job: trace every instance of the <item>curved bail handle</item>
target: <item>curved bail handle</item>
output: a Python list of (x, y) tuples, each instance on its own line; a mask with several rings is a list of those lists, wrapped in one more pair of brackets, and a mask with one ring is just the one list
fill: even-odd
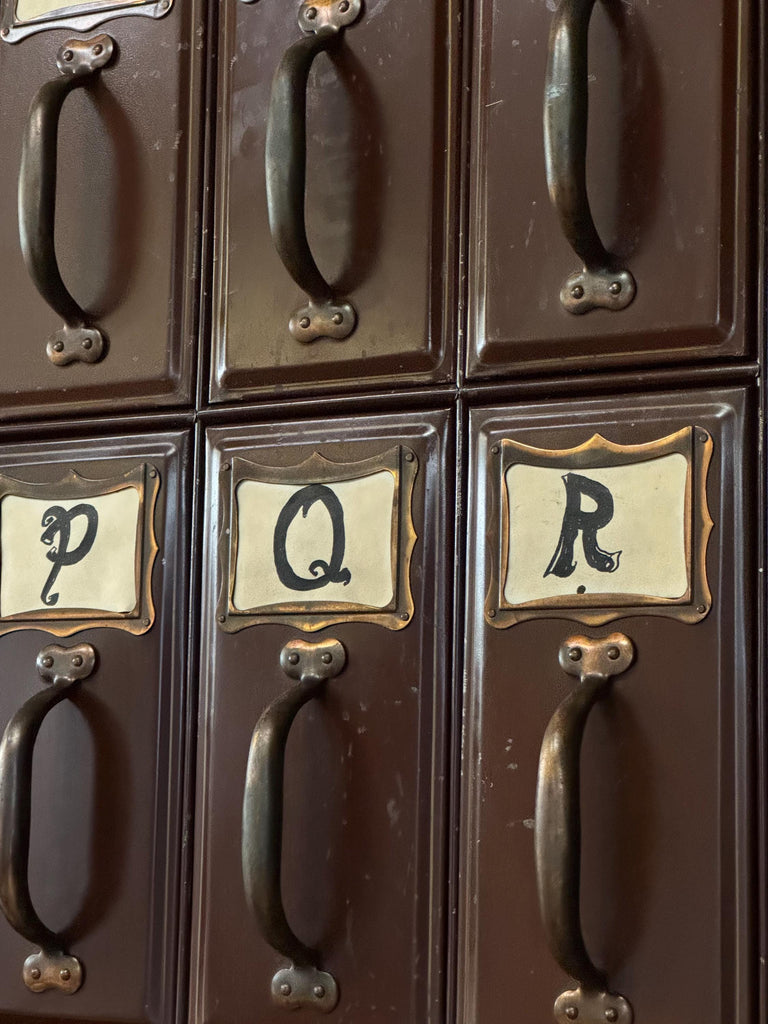
[(538, 892), (542, 921), (553, 956), (559, 965), (578, 982), (578, 989), (561, 993), (555, 1003), (555, 1019), (560, 1024), (577, 1020), (583, 1024), (632, 1024), (633, 1010), (625, 997), (607, 991), (606, 977), (593, 963), (585, 947), (580, 920), (580, 753), (584, 731), (590, 711), (596, 702), (608, 689), (611, 678), (625, 671), (633, 662), (634, 648), (631, 639), (620, 633), (596, 640), (581, 636), (568, 637), (559, 650), (559, 664), (568, 673), (579, 677), (579, 684), (555, 711), (545, 731), (540, 754), (536, 799), (534, 840)]
[(69, 39), (60, 48), (56, 57), (60, 76), (44, 84), (32, 101), (23, 140), (18, 192), (19, 233), (22, 252), (29, 273), (38, 291), (51, 308), (63, 318), (65, 326), (48, 339), (46, 349), (48, 357), (55, 365), (63, 366), (75, 361), (93, 363), (100, 359), (104, 350), (104, 337), (98, 329), (88, 325), (88, 316), (71, 295), (61, 278), (55, 250), (55, 221), (58, 131), (60, 115), (66, 97), (74, 89), (88, 84), (99, 70), (109, 63), (116, 46), (110, 35), (102, 34), (87, 40)]
[(280, 61), (272, 83), (266, 132), (265, 169), (268, 213), (271, 234), (276, 250), (289, 274), (310, 299), (308, 305), (296, 311), (289, 321), (289, 332), (299, 341), (309, 343), (323, 337), (339, 341), (346, 339), (356, 326), (356, 313), (349, 301), (336, 301), (331, 287), (318, 269), (307, 240), (305, 216), (306, 168), (306, 94), (309, 72), (316, 55), (339, 43), (343, 29), (355, 21), (361, 12), (361, 0), (305, 0), (299, 11), (299, 25), (308, 36), (289, 47)]
[(569, 277), (560, 293), (561, 304), (571, 313), (580, 314), (599, 308), (616, 311), (626, 308), (634, 298), (637, 286), (629, 270), (618, 267), (603, 245), (593, 221), (587, 193), (586, 172), (588, 109), (588, 27), (595, 0), (562, 0), (553, 18), (550, 32), (544, 96), (544, 139), (547, 180), (551, 200), (557, 212), (564, 235), (585, 266), (582, 271)]
[(273, 701), (259, 718), (252, 736), (247, 767), (242, 816), (242, 864), (246, 899), (257, 920), (264, 939), (277, 951), (292, 961), (292, 967), (278, 971), (272, 980), (272, 997), (277, 1004), (287, 1008), (306, 1006), (325, 1012), (335, 1009), (338, 999), (338, 986), (333, 976), (318, 969), (319, 956), (297, 938), (286, 919), (281, 890), (282, 832), (285, 751), (291, 725), (302, 706), (318, 694), (326, 681), (338, 675), (346, 664), (346, 651), (338, 640), (328, 639), (315, 643), (298, 640), (290, 641), (281, 651), (280, 664), (284, 672), (299, 683)]
[(43, 924), (33, 907), (29, 891), (28, 876), (31, 818), (32, 765), (36, 737), (47, 713), (67, 696), (74, 685), (92, 674), (96, 664), (96, 652), (90, 644), (82, 643), (69, 648), (53, 644), (43, 648), (38, 655), (36, 664), (41, 677), (51, 687), (33, 695), (11, 718), (0, 742), (0, 907), (11, 926), (27, 940), (40, 946), (41, 950), (25, 959), (22, 978), (30, 991), (39, 992), (54, 988), (68, 994), (76, 992), (82, 983), (83, 971), (80, 961), (65, 952), (61, 939)]

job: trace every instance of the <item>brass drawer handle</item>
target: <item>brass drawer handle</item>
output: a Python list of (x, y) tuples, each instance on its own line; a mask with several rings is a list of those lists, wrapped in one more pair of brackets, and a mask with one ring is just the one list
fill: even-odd
[(632, 641), (621, 633), (614, 633), (601, 641), (578, 636), (568, 638), (559, 649), (559, 663), (565, 671), (579, 677), (579, 684), (554, 712), (545, 732), (540, 753), (536, 801), (534, 842), (539, 901), (543, 924), (553, 956), (562, 969), (578, 982), (577, 990), (563, 992), (556, 1000), (554, 1010), (557, 1024), (607, 1024), (632, 1024), (633, 1009), (623, 996), (609, 992), (604, 974), (593, 963), (585, 947), (580, 920), (580, 816), (579, 765), (582, 740), (589, 713), (596, 701), (607, 692), (612, 677), (625, 671), (632, 663), (634, 652)]
[(88, 40), (71, 39), (63, 44), (57, 53), (57, 65), (62, 75), (42, 85), (32, 102), (23, 141), (18, 193), (19, 230), (22, 253), (29, 273), (38, 291), (52, 309), (63, 318), (65, 326), (49, 338), (46, 349), (49, 359), (60, 367), (74, 361), (92, 363), (100, 359), (104, 350), (104, 337), (98, 329), (88, 325), (88, 316), (71, 295), (61, 277), (55, 251), (55, 218), (57, 163), (57, 141), (60, 113), (66, 98), (71, 91), (92, 81), (96, 73), (111, 60), (114, 52), (114, 40), (103, 33)]
[(40, 728), (47, 713), (67, 696), (74, 685), (91, 675), (96, 665), (96, 652), (90, 644), (84, 643), (68, 648), (53, 644), (43, 648), (37, 658), (37, 667), (42, 679), (51, 686), (35, 694), (16, 712), (7, 725), (0, 743), (0, 907), (13, 929), (29, 941), (41, 947), (39, 952), (31, 954), (24, 962), (23, 979), (30, 991), (39, 992), (54, 988), (68, 994), (76, 992), (82, 983), (83, 969), (80, 961), (65, 952), (61, 939), (43, 924), (32, 905), (28, 883), (28, 866), (30, 839), (32, 770), (34, 746)]
[(272, 997), (276, 1004), (289, 1009), (305, 1006), (324, 1012), (332, 1011), (338, 1002), (338, 986), (332, 975), (318, 969), (319, 956), (297, 938), (287, 921), (282, 901), (281, 880), (283, 797), (285, 750), (291, 725), (301, 707), (320, 692), (325, 682), (341, 673), (346, 661), (345, 649), (338, 640), (329, 639), (318, 643), (292, 640), (281, 650), (280, 663), (285, 673), (300, 682), (273, 701), (262, 714), (253, 732), (247, 765), (242, 818), (242, 864), (246, 899), (257, 920), (263, 937), (274, 949), (292, 961), (292, 966), (278, 971), (272, 979)]
[(322, 0), (315, 2), (305, 0), (299, 11), (299, 24), (303, 31), (311, 34), (289, 47), (281, 59), (273, 80), (267, 121), (265, 166), (268, 213), (273, 243), (288, 273), (309, 298), (308, 305), (296, 311), (289, 321), (289, 332), (299, 341), (308, 343), (322, 337), (340, 341), (351, 335), (356, 323), (356, 313), (349, 301), (336, 301), (331, 287), (318, 269), (307, 240), (305, 218), (306, 158), (306, 91), (310, 68), (317, 54), (339, 44), (344, 28), (356, 21), (361, 9), (361, 0)]
[(566, 239), (584, 264), (582, 271), (569, 277), (560, 293), (561, 302), (569, 312), (580, 315), (598, 307), (615, 311), (627, 308), (637, 292), (634, 278), (628, 270), (619, 267), (603, 245), (592, 218), (586, 187), (586, 165), (588, 106), (588, 27), (595, 0), (562, 0), (553, 18), (550, 32), (544, 96), (544, 135), (547, 181), (550, 195)]

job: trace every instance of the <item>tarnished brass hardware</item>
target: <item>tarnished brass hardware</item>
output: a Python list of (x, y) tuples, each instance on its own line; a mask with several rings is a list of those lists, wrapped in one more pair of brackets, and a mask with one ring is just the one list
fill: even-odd
[(357, 19), (361, 10), (361, 0), (323, 0), (316, 2), (305, 1), (300, 8), (298, 18), (300, 27), (308, 36), (289, 47), (281, 59), (273, 80), (267, 121), (265, 161), (268, 214), (273, 243), (287, 271), (309, 298), (309, 304), (296, 312), (289, 321), (289, 332), (299, 341), (308, 343), (322, 337), (340, 341), (348, 337), (356, 326), (356, 312), (349, 302), (336, 300), (331, 287), (318, 269), (307, 240), (304, 208), (306, 185), (306, 88), (311, 65), (318, 54), (339, 44), (343, 30)]
[(554, 14), (550, 33), (544, 97), (544, 137), (547, 180), (551, 199), (556, 210), (566, 239), (584, 264), (582, 271), (569, 277), (560, 293), (561, 304), (571, 313), (582, 314), (596, 308), (618, 311), (627, 307), (635, 297), (636, 287), (632, 274), (619, 266), (603, 245), (593, 221), (586, 187), (586, 163), (588, 108), (588, 27), (595, 0), (562, 0)]
[(46, 349), (49, 359), (56, 365), (63, 366), (73, 362), (95, 363), (103, 356), (105, 342), (101, 331), (88, 324), (88, 316), (70, 294), (60, 275), (55, 249), (55, 221), (58, 125), (63, 102), (71, 91), (92, 81), (94, 75), (111, 61), (116, 46), (110, 35), (102, 34), (87, 40), (70, 39), (58, 50), (57, 63), (61, 76), (44, 84), (32, 101), (23, 142), (18, 192), (19, 234), (24, 260), (34, 284), (47, 303), (65, 321), (65, 326), (48, 339)]
[(32, 904), (28, 882), (28, 864), (30, 840), (32, 768), (35, 740), (46, 714), (67, 696), (74, 685), (91, 675), (96, 665), (96, 653), (91, 644), (83, 643), (68, 648), (58, 645), (45, 646), (38, 655), (36, 663), (39, 674), (50, 688), (34, 694), (9, 721), (0, 743), (0, 906), (7, 920), (20, 935), (41, 947), (40, 951), (32, 954), (24, 961), (23, 982), (34, 993), (54, 988), (68, 994), (76, 992), (82, 984), (83, 970), (79, 960), (65, 951), (60, 938), (43, 925)]
[(309, 1008), (321, 1012), (329, 1012), (337, 1006), (339, 996), (337, 983), (331, 974), (318, 970), (311, 966), (301, 967), (293, 967), (282, 969), (275, 974), (271, 982), (272, 998), (276, 1005), (289, 1009)]
[(593, 964), (585, 947), (580, 921), (580, 816), (579, 765), (582, 740), (589, 713), (596, 701), (607, 692), (611, 679), (627, 670), (635, 657), (632, 640), (620, 633), (597, 640), (582, 636), (570, 636), (559, 648), (559, 663), (565, 672), (579, 677), (579, 684), (554, 712), (545, 732), (540, 753), (535, 814), (534, 842), (538, 891), (542, 920), (552, 954), (561, 968), (578, 982), (578, 988), (561, 994), (555, 1002), (554, 1012), (557, 1024), (565, 1024), (577, 1020), (583, 1024), (603, 1024), (607, 1021), (631, 1024), (633, 1017), (632, 1008), (624, 997), (608, 991), (605, 975)]
[(90, 31), (98, 25), (108, 20), (133, 15), (158, 19), (167, 15), (173, 6), (174, 0), (88, 0), (84, 2), (68, 3), (64, 0), (49, 0), (44, 9), (38, 8), (30, 14), (20, 0), (2, 0), (2, 18), (0, 24), (0, 37), (4, 42), (15, 43), (33, 34), (48, 30), (61, 30), (66, 29), (82, 33)]
[(280, 665), (287, 676), (300, 682), (273, 701), (262, 714), (253, 733), (248, 760), (243, 803), (242, 828), (242, 864), (246, 900), (257, 920), (263, 937), (271, 947), (292, 961), (292, 969), (279, 971), (272, 980), (272, 995), (277, 1004), (290, 1008), (305, 1006), (326, 1012), (335, 1008), (338, 998), (337, 984), (331, 976), (319, 971), (318, 954), (297, 939), (286, 919), (281, 892), (283, 794), (285, 749), (291, 725), (301, 707), (320, 692), (324, 683), (341, 673), (346, 663), (346, 650), (338, 640), (329, 639), (316, 643), (294, 640), (285, 645), (280, 654)]

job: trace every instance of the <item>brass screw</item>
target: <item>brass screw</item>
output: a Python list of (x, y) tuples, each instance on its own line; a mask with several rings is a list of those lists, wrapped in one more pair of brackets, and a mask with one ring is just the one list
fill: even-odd
[(572, 1005), (565, 1008), (565, 1013), (566, 1017), (570, 1020), (575, 1020), (578, 1016), (578, 1008)]
[[(299, 322), (301, 328), (305, 329), (309, 328), (311, 323), (310, 318), (305, 316), (304, 318), (303, 316)], [(310, 8), (310, 12), (314, 10), (314, 8)], [(306, 15), (309, 17), (309, 10)]]
[(65, 62), (70, 62), (73, 58), (73, 50), (68, 49), (63, 52), (62, 57)]
[(224, 462), (221, 467), (221, 469), (224, 473), (230, 469), (230, 463), (228, 462)]
[(0, 34), (4, 37), (7, 37), (9, 34), (9, 29), (7, 28), (3, 28)]
[(606, 1020), (612, 1024), (618, 1020), (618, 1011), (613, 1007), (606, 1009), (605, 1014)]
[(226, 620), (226, 616), (224, 615), (220, 615), (218, 616), (218, 620), (220, 623), (224, 623)]
[(41, 972), (39, 968), (36, 967), (31, 969), (30, 974), (34, 980), (38, 980), (41, 976)]
[(498, 445), (493, 445), (491, 449), (492, 454), (499, 454), (500, 450), (500, 446)]
[(617, 281), (613, 281), (609, 287), (609, 291), (614, 295), (618, 295), (621, 291), (621, 283)]
[(402, 621), (408, 621), (410, 617), (409, 613), (405, 612), (403, 613), (402, 613), (400, 617)]
[(70, 980), (71, 976), (69, 969), (65, 968), (60, 970), (60, 978), (65, 982)]
[(145, 626), (149, 626), (150, 624), (150, 619), (148, 618), (144, 618), (143, 621), (143, 625)]
[(317, 11), (315, 7), (309, 7), (306, 12), (307, 19), (312, 20), (316, 17)]
[(339, 7), (340, 12), (345, 13), (349, 10), (350, 5), (348, 0), (341, 0)]
[(94, 46), (93, 52), (95, 56), (99, 56), (101, 55), (103, 51), (103, 46), (100, 44), (96, 44), (98, 45)]
[(611, 660), (617, 660), (620, 656), (620, 649), (615, 646), (611, 646), (607, 651), (607, 657)]
[(706, 610), (706, 606), (704, 605), (700, 605), (696, 607), (699, 614), (704, 614)]
[(290, 984), (286, 983), (282, 983), (280, 987), (280, 993), (284, 996), (289, 996), (292, 990)]
[(154, 469), (150, 469), (149, 473), (149, 477), (154, 479), (157, 475), (157, 471)]
[(576, 647), (569, 650), (568, 655), (569, 659), (575, 662), (580, 660), (582, 656), (582, 652), (580, 648)]
[(324, 652), (321, 657), (322, 662), (326, 664), (330, 664), (332, 660), (332, 654), (329, 652)]
[(42, 663), (44, 667), (49, 668), (53, 666), (54, 660), (52, 656), (48, 655), (42, 659)]
[(578, 300), (584, 297), (584, 290), (582, 286), (578, 285), (572, 286), (571, 293), (572, 297)]
[(321, 985), (316, 985), (313, 989), (313, 994), (316, 998), (320, 999), (325, 996), (325, 988)]
[(340, 313), (336, 313), (332, 316), (332, 320), (334, 324), (338, 325), (342, 324), (343, 320), (343, 315)]
[(489, 609), (489, 610), (488, 614), (490, 618), (495, 618), (497, 613), (495, 609)]
[(73, 666), (77, 667), (81, 667), (83, 663), (83, 659), (81, 655), (74, 655), (71, 660)]
[(57, 352), (62, 352), (64, 348), (64, 343), (61, 341), (57, 341), (53, 346), (53, 350)]
[(289, 663), (294, 665), (298, 663), (300, 659), (298, 652), (293, 652), (289, 654), (288, 659)]
[(412, 452), (409, 452), (405, 453), (405, 460), (408, 462), (413, 462), (414, 460), (414, 456)]
[(87, 350), (92, 349), (93, 342), (91, 338), (87, 338), (82, 341), (82, 347)]

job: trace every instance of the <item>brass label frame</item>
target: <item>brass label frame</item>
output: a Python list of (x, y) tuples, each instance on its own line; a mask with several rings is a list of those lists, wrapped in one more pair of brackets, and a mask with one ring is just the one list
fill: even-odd
[[(139, 497), (135, 570), (137, 602), (130, 612), (113, 612), (76, 608), (27, 611), (0, 618), (0, 636), (19, 630), (38, 629), (59, 637), (67, 637), (86, 629), (101, 628), (117, 628), (138, 636), (147, 632), (153, 625), (156, 613), (152, 591), (152, 572), (159, 550), (155, 527), (155, 514), (161, 481), (159, 471), (152, 464), (142, 464), (119, 476), (100, 479), (82, 476), (73, 469), (56, 482), (30, 482), (0, 474), (0, 510), (5, 496), (49, 500), (71, 500), (104, 496), (128, 488), (136, 489)], [(3, 569), (0, 550), (0, 574)]]
[(173, 7), (174, 0), (99, 0), (95, 3), (67, 3), (63, 0), (58, 10), (27, 20), (18, 19), (16, 13), (18, 0), (2, 0), (2, 15), (0, 19), (0, 38), (9, 43), (15, 43), (33, 34), (48, 30), (63, 29), (86, 32), (109, 20), (129, 16), (142, 16), (158, 19), (167, 15)]
[[(573, 448), (556, 450), (540, 449), (506, 438), (493, 443), (487, 462), (488, 486), (490, 494), (488, 532), (490, 555), (490, 583), (484, 607), (485, 620), (492, 627), (502, 629), (534, 618), (567, 619), (593, 626), (636, 615), (660, 615), (693, 625), (707, 616), (713, 604), (706, 571), (707, 545), (714, 525), (707, 503), (707, 478), (714, 446), (710, 432), (698, 426), (688, 426), (670, 435), (651, 442), (635, 445), (620, 445), (596, 433), (586, 442)], [(507, 602), (504, 593), (510, 550), (510, 515), (506, 476), (510, 467), (517, 464), (550, 468), (554, 467), (585, 470), (625, 466), (658, 459), (671, 454), (682, 454), (687, 463), (684, 530), (688, 589), (679, 599), (628, 593), (576, 594), (548, 597), (514, 605)]]
[[(302, 463), (289, 466), (263, 466), (240, 457), (222, 465), (220, 495), (221, 533), (219, 543), (220, 588), (216, 614), (219, 627), (225, 632), (234, 633), (253, 625), (272, 623), (289, 625), (307, 632), (315, 632), (328, 626), (351, 622), (373, 623), (394, 631), (405, 628), (413, 618), (414, 604), (410, 580), (412, 554), (417, 540), (412, 514), (413, 491), (418, 470), (418, 458), (410, 448), (398, 445), (381, 454), (358, 462), (336, 463), (317, 451)], [(350, 602), (328, 601), (296, 601), (273, 604), (242, 610), (233, 604), (238, 547), (237, 487), (244, 481), (297, 485), (326, 484), (355, 480), (383, 471), (389, 471), (394, 479), (391, 528), (393, 599), (384, 608)]]

